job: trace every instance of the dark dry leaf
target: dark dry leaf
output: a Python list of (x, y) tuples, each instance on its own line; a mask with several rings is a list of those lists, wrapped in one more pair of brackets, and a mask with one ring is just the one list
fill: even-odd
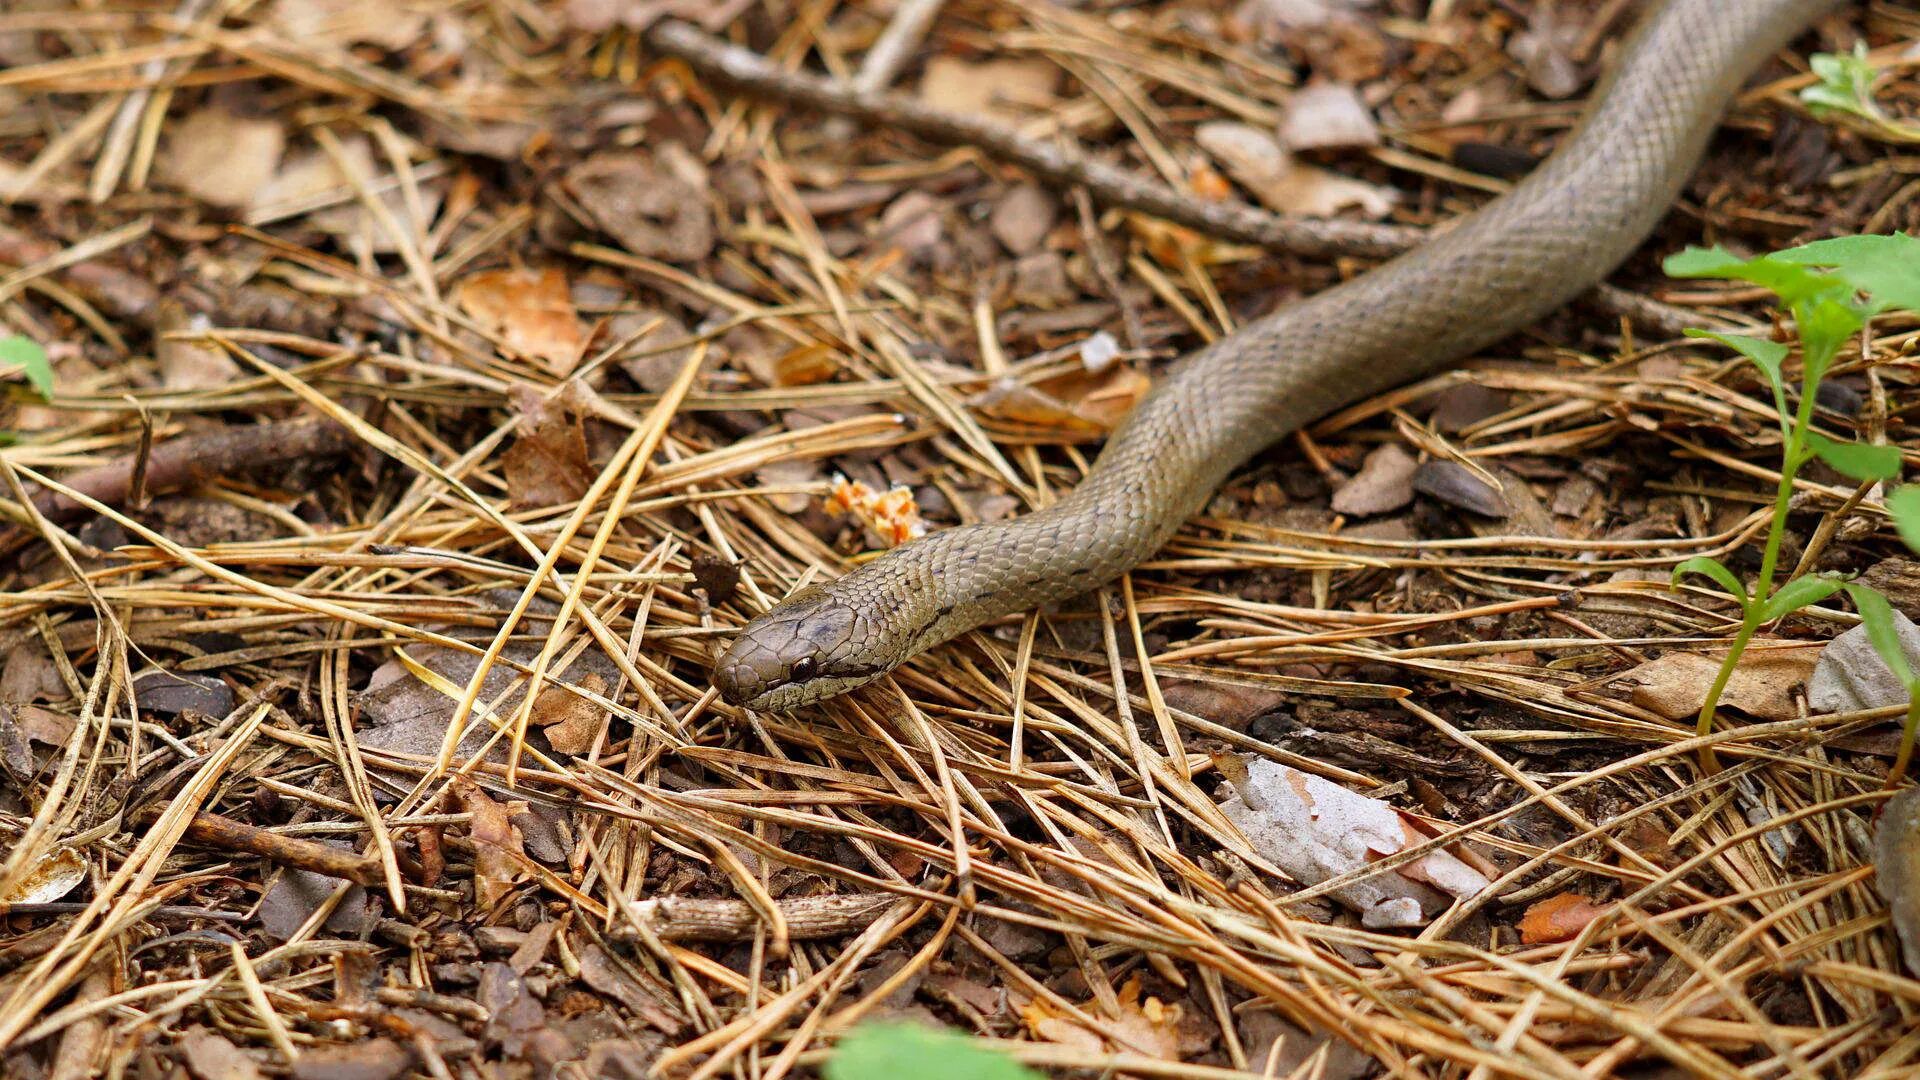
[(989, 225), (996, 238), (1015, 256), (1027, 255), (1037, 250), (1053, 227), (1058, 213), (1058, 204), (1050, 192), (1036, 184), (1026, 183), (1013, 187), (997, 201), (989, 218)]
[(726, 603), (737, 593), (741, 580), (740, 563), (706, 552), (697, 552), (692, 556), (691, 567), (697, 587), (706, 591), (709, 602), (716, 605)]
[[(607, 715), (604, 708), (572, 691), (561, 686), (550, 686), (542, 691), (532, 707), (533, 722), (543, 728), (550, 744), (557, 753), (570, 755), (586, 754), (592, 747)], [(578, 687), (593, 694), (604, 695), (608, 686), (596, 673), (588, 672), (578, 680)]]
[(564, 180), (567, 189), (599, 226), (631, 254), (676, 263), (694, 262), (708, 256), (714, 244), (714, 224), (705, 193), (686, 182), (645, 151), (629, 149), (594, 156), (570, 169)]
[(306, 1049), (290, 1068), (294, 1080), (391, 1080), (409, 1069), (414, 1063), (414, 1054), (409, 1048), (391, 1038), (378, 1037), (351, 1044), (331, 1044)]
[(464, 777), (458, 777), (453, 784), (454, 797), (463, 810), (472, 815), (469, 825), (469, 834), (474, 846), (474, 878), (476, 903), (483, 910), (490, 910), (511, 891), (523, 875), (522, 863), (515, 856), (524, 854), (521, 832), (512, 824), (512, 815), (526, 809), (526, 803), (516, 802), (503, 805), (490, 797), (476, 784)]
[(289, 940), (339, 887), (347, 885), (347, 892), (323, 925), (335, 933), (356, 934), (365, 929), (368, 923), (366, 890), (360, 885), (349, 885), (340, 879), (310, 871), (289, 869), (280, 874), (261, 900), (257, 916), (263, 930), (277, 941)]
[(204, 674), (155, 671), (140, 675), (134, 682), (134, 695), (143, 712), (174, 715), (190, 711), (213, 717), (224, 717), (234, 709), (235, 701), (232, 689), (221, 679)]
[(509, 492), (514, 509), (531, 509), (574, 503), (585, 494), (594, 477), (581, 416), (560, 398), (541, 394), (530, 388), (519, 388), (513, 396), (520, 415), (516, 438), (503, 457)]
[(1413, 474), (1412, 483), (1414, 490), (1447, 504), (1489, 518), (1503, 519), (1512, 515), (1512, 508), (1503, 496), (1472, 471), (1454, 461), (1435, 459), (1420, 464)]
[(1886, 804), (1875, 834), (1874, 853), (1877, 889), (1887, 901), (1909, 975), (1920, 977), (1920, 787), (1907, 787)]
[(182, 1057), (191, 1073), (200, 1080), (260, 1080), (262, 1073), (253, 1059), (226, 1037), (203, 1027), (196, 1027), (185, 1034), (179, 1043)]

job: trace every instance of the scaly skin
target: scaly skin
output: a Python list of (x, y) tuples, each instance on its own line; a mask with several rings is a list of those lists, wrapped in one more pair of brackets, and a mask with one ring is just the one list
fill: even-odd
[(1646, 238), (1695, 168), (1721, 113), (1746, 76), (1837, 0), (1672, 0), (1648, 19), (1576, 131), (1529, 179), (1424, 245), (1357, 278), (1276, 312), (1186, 359), (1113, 435), (1087, 478), (1071, 495), (1045, 510), (1008, 522), (952, 528), (905, 545), (831, 582), (801, 591), (749, 623), (714, 670), (714, 683), (729, 702), (760, 710), (785, 710), (843, 692), (878, 677), (920, 651), (1001, 616), (1068, 598), (1107, 583), (1152, 554), (1252, 455), (1322, 415), (1456, 361), (1539, 319), (1602, 280)]

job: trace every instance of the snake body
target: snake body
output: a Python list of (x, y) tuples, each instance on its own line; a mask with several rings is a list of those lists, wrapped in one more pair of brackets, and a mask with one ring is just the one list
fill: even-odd
[(1113, 434), (1084, 482), (1057, 504), (1011, 521), (951, 528), (904, 545), (830, 582), (801, 590), (747, 624), (714, 669), (714, 684), (728, 701), (758, 710), (788, 710), (868, 682), (932, 645), (1002, 616), (1081, 594), (1112, 580), (1159, 549), (1239, 465), (1283, 436), (1334, 410), (1447, 365), (1541, 318), (1604, 278), (1648, 236), (1696, 165), (1724, 108), (1749, 73), (1837, 0), (1670, 0), (1646, 19), (1580, 122), (1553, 156), (1510, 191), (1405, 255), (1254, 322), (1189, 357)]

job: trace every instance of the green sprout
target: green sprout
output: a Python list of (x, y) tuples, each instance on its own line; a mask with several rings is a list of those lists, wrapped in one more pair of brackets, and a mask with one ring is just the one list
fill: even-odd
[(0, 338), (0, 367), (12, 368), (25, 377), (42, 399), (51, 399), (54, 387), (53, 373), (47, 354), (41, 346), (24, 336), (13, 335)]
[[(1864, 329), (1871, 316), (1893, 308), (1920, 312), (1920, 238), (1898, 234), (1836, 238), (1745, 260), (1718, 248), (1691, 248), (1666, 260), (1665, 271), (1674, 277), (1734, 280), (1760, 285), (1775, 293), (1797, 327), (1800, 350), (1800, 383), (1797, 402), (1791, 400), (1785, 368), (1790, 346), (1764, 338), (1698, 331), (1688, 335), (1714, 340), (1740, 354), (1763, 374), (1771, 392), (1782, 439), (1780, 476), (1758, 574), (1750, 592), (1722, 562), (1705, 556), (1687, 559), (1674, 569), (1673, 583), (1692, 573), (1711, 579), (1738, 604), (1743, 618), (1697, 717), (1697, 733), (1704, 738), (1711, 732), (1721, 697), (1747, 646), (1762, 627), (1845, 589), (1866, 623), (1870, 644), (1919, 702), (1920, 692), (1900, 647), (1888, 603), (1874, 591), (1834, 576), (1809, 574), (1774, 588), (1794, 485), (1799, 469), (1815, 458), (1862, 484), (1891, 482), (1901, 474), (1902, 456), (1897, 447), (1834, 440), (1814, 430), (1814, 404), (1820, 383), (1847, 342)], [(1920, 488), (1903, 487), (1885, 500), (1901, 538), (1920, 552)], [(1900, 752), (1888, 775), (1890, 784), (1905, 772), (1920, 714), (1920, 706), (1910, 706)], [(1702, 748), (1702, 766), (1709, 772), (1719, 769), (1711, 747)]]
[(859, 1026), (837, 1044), (824, 1069), (826, 1080), (890, 1080), (911, 1075), (915, 1080), (1041, 1080), (1039, 1074), (978, 1041), (955, 1032), (937, 1030), (915, 1023), (872, 1023)]
[(1899, 143), (1920, 142), (1920, 127), (1888, 116), (1874, 98), (1874, 85), (1879, 74), (1868, 58), (1866, 45), (1858, 42), (1852, 54), (1815, 54), (1810, 59), (1811, 70), (1819, 81), (1802, 89), (1800, 99), (1818, 117), (1843, 119), (1884, 141)]

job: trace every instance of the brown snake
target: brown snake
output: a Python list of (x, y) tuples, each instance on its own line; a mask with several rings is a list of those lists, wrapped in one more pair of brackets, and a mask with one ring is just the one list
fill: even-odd
[(910, 543), (829, 582), (802, 590), (748, 623), (713, 671), (714, 684), (729, 702), (755, 709), (780, 711), (832, 696), (877, 678), (914, 654), (990, 620), (1087, 592), (1115, 578), (1159, 549), (1239, 465), (1286, 434), (1346, 404), (1420, 377), (1497, 341), (1559, 307), (1606, 276), (1647, 237), (1696, 165), (1724, 108), (1749, 73), (1837, 0), (1671, 0), (1647, 19), (1574, 133), (1523, 183), (1418, 248), (1357, 278), (1274, 312), (1186, 359), (1111, 437), (1089, 475), (1070, 495), (1046, 509), (1006, 522), (950, 528)]

